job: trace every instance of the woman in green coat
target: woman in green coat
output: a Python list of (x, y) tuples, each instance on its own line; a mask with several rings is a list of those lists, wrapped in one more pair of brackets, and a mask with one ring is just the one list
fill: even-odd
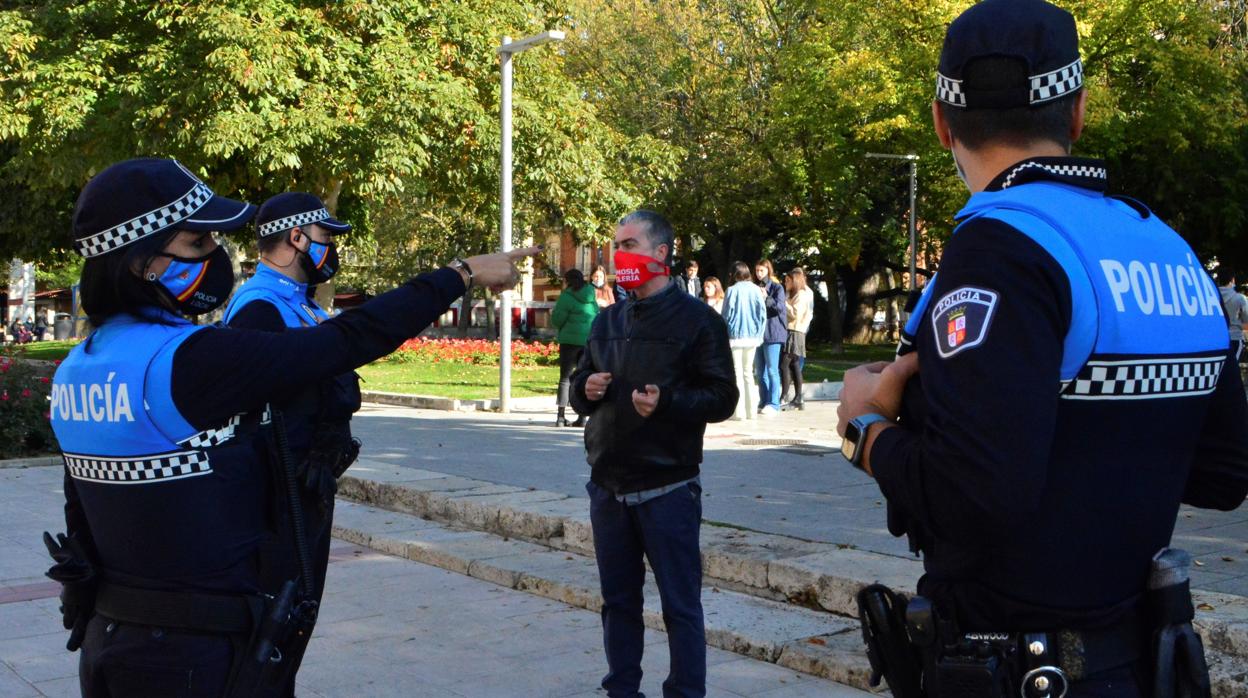
[[(594, 318), (598, 311), (593, 288), (587, 285), (583, 273), (574, 268), (564, 272), (565, 288), (558, 298), (551, 317), (552, 323), (558, 330), (557, 340), (560, 346), (560, 379), (558, 389), (558, 411), (555, 426), (569, 426), (565, 417), (565, 411), (569, 401), (569, 378), (579, 361)], [(571, 426), (583, 426), (584, 418), (579, 415)]]

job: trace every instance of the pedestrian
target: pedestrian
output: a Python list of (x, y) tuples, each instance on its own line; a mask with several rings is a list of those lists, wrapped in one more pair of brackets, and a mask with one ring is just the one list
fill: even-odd
[(708, 305), (709, 305), (719, 313), (723, 314), (724, 290), (720, 281), (716, 276), (708, 276), (703, 283), (703, 297)]
[(616, 302), (616, 293), (608, 286), (606, 269), (601, 265), (596, 266), (591, 275), (591, 283), (594, 288), (594, 294), (596, 303), (600, 309), (608, 307)]
[(782, 396), (788, 393), (790, 384), (794, 385), (794, 394), (791, 402), (786, 405), (785, 409), (804, 410), (802, 371), (806, 354), (806, 336), (813, 317), (813, 292), (808, 288), (804, 271), (801, 267), (796, 267), (785, 275), (788, 337), (782, 354), (780, 370), (782, 389)]
[[(1185, 554), (1168, 548), (1180, 503), (1224, 510), (1239, 508), (1248, 492), (1248, 408), (1215, 287), (1189, 246), (1141, 202), (1108, 194), (1106, 163), (1069, 155), (1083, 128), (1086, 104), (1076, 22), (1069, 13), (1041, 0), (984, 0), (949, 24), (938, 68), (933, 115), (936, 134), (971, 193), (938, 267), (904, 329), (900, 360), (851, 369), (846, 375), (837, 419), (847, 457), (876, 480), (888, 504), (888, 528), (922, 552), (926, 571), (905, 610), (916, 645), (893, 647), (922, 661), (890, 665), (890, 684), (922, 685), (925, 696), (965, 695), (969, 680), (980, 695), (1144, 696), (1168, 684), (1167, 695), (1210, 695), (1200, 640), (1192, 629)], [(877, 620), (889, 594), (875, 586), (860, 596), (864, 615)], [(917, 370), (922, 384), (902, 398), (905, 383)]]
[(746, 263), (738, 261), (733, 264), (733, 283), (727, 290), (723, 303), (723, 315), (728, 327), (735, 379), (739, 394), (735, 415), (737, 420), (754, 420), (756, 412), (756, 405), (759, 399), (755, 381), (755, 357), (763, 341), (767, 322), (767, 309), (764, 295), (752, 281), (751, 269)]
[[(585, 283), (584, 275), (579, 269), (571, 268), (564, 273), (565, 287), (557, 300), (550, 320), (558, 332), (560, 377), (558, 387), (558, 409), (555, 427), (568, 426), (565, 411), (569, 403), (570, 378), (579, 361), (588, 337), (591, 325), (599, 310), (593, 289)], [(584, 417), (578, 414), (571, 426), (578, 427), (584, 426)]]
[(1236, 275), (1229, 269), (1219, 269), (1217, 275), (1222, 305), (1227, 319), (1229, 336), (1233, 352), (1237, 358), (1241, 355), (1244, 341), (1244, 331), (1248, 329), (1248, 299), (1236, 290)]
[(433, 322), (474, 281), (493, 287), (511, 286), (520, 278), (511, 260), (535, 250), (473, 257), (416, 278), (342, 316), (305, 329), (269, 332), (192, 324), (187, 318), (218, 309), (234, 286), (231, 260), (212, 232), (236, 230), (252, 219), (256, 207), (221, 197), (178, 162), (162, 159), (136, 159), (114, 164), (92, 178), (79, 195), (71, 222), (75, 247), (82, 256), (81, 303), (95, 329), (59, 366), (52, 383), (51, 423), (64, 455), (67, 535), (44, 539), (57, 564), (47, 574), (63, 584), (61, 606), (71, 652), (80, 648), (80, 688), (84, 697), (197, 696), (280, 696), (295, 665), (286, 633), (306, 632), (316, 612), (306, 555), (281, 588), (263, 588), (257, 554), (287, 502), (297, 525), (297, 499), (275, 498), (287, 488), (270, 485), (270, 478), (295, 488), (293, 463), (280, 467), (267, 456), (269, 416), (266, 408), (389, 352)]
[(765, 416), (779, 414), (781, 403), (780, 355), (787, 339), (787, 307), (784, 286), (776, 279), (772, 263), (766, 259), (761, 259), (754, 267), (756, 283), (764, 293), (767, 312), (767, 323), (762, 345), (756, 355), (755, 369), (759, 384), (759, 413)]
[(699, 475), (706, 424), (729, 418), (738, 395), (733, 382), (727, 329), (724, 319), (669, 278), (674, 236), (670, 224), (658, 213), (637, 210), (622, 219), (615, 231), (615, 265), (618, 282), (631, 292), (628, 300), (605, 309), (596, 319), (573, 380), (572, 403), (578, 414), (591, 415), (584, 435), (590, 469), (590, 515), (603, 600), (601, 611), (608, 671), (600, 683), (609, 696), (638, 696), (644, 645), (643, 591), (647, 560), (658, 584), (670, 655), (670, 672), (663, 684), (663, 696), (704, 697), (706, 689), (706, 649), (701, 594), (700, 526), (702, 489)]
[[(313, 194), (290, 192), (271, 197), (259, 208), (255, 221), (259, 259), (253, 276), (232, 296), (223, 318), (229, 327), (276, 332), (319, 325), (330, 318), (315, 300), (315, 287), (332, 279), (340, 266), (335, 237), (350, 232), (351, 226), (332, 217), (321, 200)], [(301, 473), (298, 491), (304, 524), (302, 534), (312, 562), (311, 596), (319, 605), (323, 595), (328, 563), (337, 480), (356, 459), (361, 445), (351, 434), (350, 420), (362, 403), (356, 372), (348, 370), (272, 404), (272, 431), (281, 430), (289, 455)], [(297, 532), (287, 529), (291, 515), (277, 519), (278, 534), (266, 541), (259, 557), (261, 588), (278, 588), (300, 564), (291, 541)], [(285, 696), (294, 694), (294, 677), (314, 628), (310, 627), (288, 651), (293, 671), (279, 692)]]
[(702, 283), (698, 275), (699, 267), (697, 260), (691, 260), (685, 265), (684, 276), (684, 282), (685, 290), (691, 295), (695, 297), (700, 297), (702, 293)]

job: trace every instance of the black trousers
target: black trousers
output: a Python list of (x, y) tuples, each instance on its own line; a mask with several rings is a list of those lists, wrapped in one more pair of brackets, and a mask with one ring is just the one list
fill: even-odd
[(782, 352), (780, 361), (781, 393), (782, 398), (787, 392), (791, 384), (795, 387), (794, 402), (801, 403), (803, 384), (801, 362), (802, 357), (788, 352)]
[(119, 622), (97, 615), (89, 622), (80, 652), (80, 686), (84, 698), (148, 698), (154, 696), (173, 698), (219, 698), (225, 689), (238, 639), (223, 635), (198, 634)]
[(570, 377), (579, 361), (584, 349), (583, 345), (565, 344), (559, 344), (559, 356), (560, 378), (558, 388), (558, 407), (567, 407), (569, 403)]

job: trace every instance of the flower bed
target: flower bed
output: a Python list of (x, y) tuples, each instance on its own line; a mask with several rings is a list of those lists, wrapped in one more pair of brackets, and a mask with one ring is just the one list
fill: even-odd
[(50, 423), (49, 407), (52, 366), (24, 361), (15, 361), (7, 356), (0, 356), (0, 459), (14, 458), (58, 451)]
[[(500, 346), (498, 342), (484, 339), (417, 338), (406, 341), (398, 350), (384, 360), (391, 363), (454, 363), (499, 366)], [(557, 343), (528, 342), (516, 339), (512, 344), (512, 366), (549, 366), (558, 364), (559, 350)]]

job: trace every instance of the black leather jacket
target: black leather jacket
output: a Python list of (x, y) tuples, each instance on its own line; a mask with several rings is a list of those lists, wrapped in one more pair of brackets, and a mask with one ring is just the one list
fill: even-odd
[[(583, 355), (572, 377), (571, 405), (579, 414), (591, 416), (585, 431), (587, 457), (595, 484), (619, 494), (651, 489), (698, 475), (706, 423), (723, 421), (733, 414), (738, 398), (726, 324), (717, 312), (673, 283), (647, 299), (628, 299), (605, 308), (594, 320)], [(649, 418), (642, 418), (631, 403), (634, 389), (644, 390), (648, 383), (660, 387), (659, 405)], [(592, 402), (584, 396), (587, 377), (596, 372), (610, 372), (613, 378), (604, 398)]]

